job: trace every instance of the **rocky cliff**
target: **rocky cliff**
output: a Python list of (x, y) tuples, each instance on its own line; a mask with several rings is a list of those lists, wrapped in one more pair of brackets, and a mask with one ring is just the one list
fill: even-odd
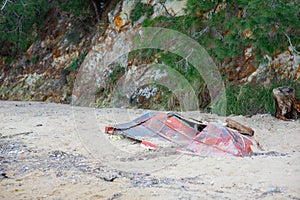
[[(168, 0), (163, 2), (143, 0), (124, 0), (116, 4), (108, 6), (105, 11), (107, 19), (95, 25), (89, 18), (83, 20), (69, 13), (59, 12), (54, 9), (49, 11), (42, 27), (43, 33), (38, 41), (34, 42), (23, 55), (10, 64), (0, 54), (0, 100), (31, 100), (67, 103), (73, 102), (74, 104), (83, 105), (111, 106), (113, 102), (115, 106), (134, 106), (159, 109), (164, 108), (160, 105), (166, 102), (169, 109), (177, 105), (179, 96), (174, 96), (170, 88), (155, 84), (155, 82), (168, 77), (168, 72), (162, 68), (149, 67), (156, 63), (166, 63), (160, 59), (163, 54), (155, 52), (148, 56), (146, 52), (126, 52), (126, 48), (132, 38), (130, 33), (134, 33), (142, 27), (145, 20), (153, 20), (162, 17), (174, 19), (186, 15), (186, 0), (180, 1), (174, 1)], [(240, 55), (215, 63), (225, 79), (238, 84), (259, 84), (267, 87), (275, 80), (292, 80), (300, 82), (300, 55), (287, 35), (288, 44), (285, 51), (279, 52), (275, 56), (264, 55), (265, 61), (257, 63), (252, 46), (242, 49)], [(212, 99), (204, 83), (196, 83), (192, 86), (197, 90), (197, 96), (201, 99), (204, 106)], [(245, 37), (251, 38), (251, 31), (245, 32)], [(221, 10), (226, 9), (227, 3), (217, 8)], [(126, 89), (120, 91), (122, 85), (128, 85)], [(90, 95), (91, 97), (82, 98), (82, 95)], [(183, 62), (185, 58), (175, 61)], [(89, 89), (93, 94), (86, 93)], [(139, 13), (139, 9), (144, 12)], [(115, 52), (120, 52), (117, 56)], [(106, 59), (107, 63), (102, 63)], [(167, 97), (167, 102), (163, 99)], [(164, 27), (165, 23), (160, 25)]]

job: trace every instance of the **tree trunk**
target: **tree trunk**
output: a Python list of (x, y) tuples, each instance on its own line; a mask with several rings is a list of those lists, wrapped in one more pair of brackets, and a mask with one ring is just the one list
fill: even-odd
[(297, 119), (297, 110), (299, 113), (298, 106), (299, 106), (295, 96), (295, 89), (291, 87), (286, 86), (282, 86), (284, 87), (281, 87), (273, 89), (273, 93), (275, 102), (275, 106), (276, 110), (275, 115), (276, 117), (282, 120), (293, 120)]

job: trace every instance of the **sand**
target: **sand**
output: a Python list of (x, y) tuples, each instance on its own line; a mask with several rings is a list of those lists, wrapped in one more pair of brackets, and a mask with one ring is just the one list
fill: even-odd
[[(292, 122), (281, 121), (268, 114), (256, 115), (249, 118), (242, 116), (229, 116), (237, 121), (254, 129), (256, 139), (264, 150), (262, 154), (246, 157), (204, 157), (177, 154), (174, 147), (152, 151), (143, 148), (135, 141), (125, 139), (111, 138), (104, 133), (104, 126), (111, 124), (127, 122), (149, 111), (146, 110), (109, 108), (101, 109), (74, 107), (69, 105), (35, 102), (24, 102), (0, 101), (0, 199), (148, 199), (300, 199), (300, 120)], [(199, 120), (225, 122), (225, 117), (210, 114), (195, 112), (182, 112), (184, 116), (194, 117)]]

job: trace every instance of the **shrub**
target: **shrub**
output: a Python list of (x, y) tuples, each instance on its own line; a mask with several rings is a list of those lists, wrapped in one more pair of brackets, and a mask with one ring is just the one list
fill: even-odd
[(249, 84), (241, 86), (237, 86), (229, 83), (226, 87), (227, 107), (227, 115), (233, 114), (240, 115), (253, 115), (259, 113), (270, 113), (275, 114), (275, 108), (273, 92), (272, 92), (274, 88), (279, 87), (285, 85), (290, 86), (295, 88), (297, 97), (300, 97), (300, 84), (296, 82), (288, 81), (274, 83), (267, 88), (257, 85), (258, 86), (249, 85)]
[(149, 18), (154, 12), (153, 8), (151, 4), (138, 3), (135, 7), (133, 11), (130, 16), (130, 17), (132, 21), (136, 21), (140, 19), (140, 17), (145, 16)]
[[(26, 1), (18, 0), (8, 1), (0, 12), (0, 44), (6, 43), (10, 44), (9, 47), (9, 56), (15, 56), (21, 52), (25, 51), (29, 46), (36, 38), (39, 25), (42, 23), (42, 19), (49, 7), (47, 0), (30, 0)], [(4, 53), (0, 51), (0, 54)]]

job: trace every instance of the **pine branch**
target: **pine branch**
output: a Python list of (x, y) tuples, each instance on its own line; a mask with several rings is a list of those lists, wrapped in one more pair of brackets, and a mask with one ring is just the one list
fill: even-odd
[(169, 16), (169, 17), (173, 18), (177, 15), (173, 15), (169, 12), (164, 3), (160, 2), (158, 3), (161, 4), (164, 9)]
[(207, 25), (204, 29), (198, 32), (196, 32), (191, 36), (195, 39), (201, 36), (206, 32), (207, 32), (207, 31), (209, 28)]
[(4, 9), (6, 6), (8, 2), (11, 2), (9, 0), (5, 0), (3, 3), (2, 7), (1, 7), (0, 11), (4, 10)]
[(296, 54), (300, 54), (300, 52), (297, 51), (293, 45), (289, 36), (285, 33), (284, 34), (287, 38), (290, 46), (292, 49)]

